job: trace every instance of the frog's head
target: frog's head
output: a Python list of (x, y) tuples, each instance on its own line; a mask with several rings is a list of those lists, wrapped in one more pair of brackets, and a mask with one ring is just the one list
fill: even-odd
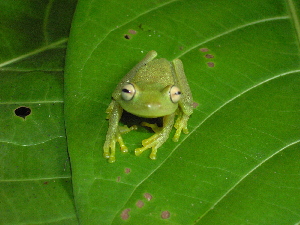
[(122, 88), (120, 96), (117, 101), (121, 106), (122, 108), (130, 113), (141, 117), (150, 118), (154, 118), (169, 115), (175, 112), (178, 107), (178, 103), (180, 99), (181, 95), (180, 89), (176, 86), (172, 85), (163, 86), (162, 84), (152, 83), (145, 82), (147, 83), (125, 83)]

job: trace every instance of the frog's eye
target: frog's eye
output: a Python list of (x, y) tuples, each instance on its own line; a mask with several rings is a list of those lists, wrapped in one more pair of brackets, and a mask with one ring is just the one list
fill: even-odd
[(136, 92), (134, 85), (130, 83), (129, 83), (127, 84), (126, 84), (123, 86), (121, 95), (124, 100), (127, 101), (131, 100), (134, 96)]
[(170, 98), (173, 103), (176, 103), (180, 100), (181, 96), (181, 92), (179, 88), (175, 86), (172, 86), (170, 90)]

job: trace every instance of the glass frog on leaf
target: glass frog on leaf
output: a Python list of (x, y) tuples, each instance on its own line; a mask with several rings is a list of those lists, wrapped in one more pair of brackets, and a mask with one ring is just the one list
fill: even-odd
[[(173, 139), (176, 143), (180, 136), (181, 132), (188, 133), (187, 122), (193, 111), (193, 101), (191, 92), (185, 76), (182, 62), (178, 58), (170, 62), (164, 58), (158, 59), (154, 59), (157, 55), (157, 51), (150, 51), (141, 62), (140, 62), (123, 78), (117, 86), (112, 95), (112, 101), (105, 112), (108, 113), (107, 119), (109, 119), (109, 126), (104, 147), (104, 156), (111, 163), (115, 162), (115, 146), (118, 141), (122, 152), (129, 152), (124, 143), (121, 135), (137, 128), (136, 127), (118, 126), (124, 109), (130, 113), (143, 118), (154, 118), (163, 117), (163, 126), (159, 128), (156, 124), (142, 123), (143, 126), (151, 127), (155, 134), (149, 138), (142, 141), (143, 147), (135, 149), (135, 155), (139, 155), (147, 149), (152, 149), (150, 156), (151, 159), (156, 159), (157, 150), (168, 138), (173, 126), (177, 129)], [(175, 115), (178, 115), (175, 125), (174, 123)]]

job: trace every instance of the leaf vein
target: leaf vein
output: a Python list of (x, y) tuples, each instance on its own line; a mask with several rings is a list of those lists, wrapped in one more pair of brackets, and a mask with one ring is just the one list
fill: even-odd
[(205, 41), (198, 44), (189, 48), (184, 51), (180, 52), (182, 53), (178, 55), (177, 58), (179, 58), (186, 54), (186, 53), (191, 51), (196, 48), (204, 44), (209, 42), (226, 35), (230, 33), (234, 32), (240, 29), (257, 24), (266, 22), (276, 20), (280, 20), (287, 19), (290, 17), (286, 16), (279, 16), (281, 17), (276, 17), (268, 18), (256, 21), (251, 22), (246, 24), (241, 25), (227, 31), (214, 36), (206, 40)]
[(268, 160), (284, 150), (289, 147), (296, 144), (300, 143), (300, 140), (298, 140), (293, 142), (289, 144), (288, 144), (282, 148), (275, 152), (265, 159), (263, 160), (252, 169), (243, 176), (242, 176), (240, 180), (239, 180), (225, 193), (216, 201), (214, 205), (203, 214), (197, 221), (199, 221), (212, 210), (214, 209), (216, 205), (222, 201), (229, 193), (235, 189), (238, 185), (263, 164), (268, 161)]

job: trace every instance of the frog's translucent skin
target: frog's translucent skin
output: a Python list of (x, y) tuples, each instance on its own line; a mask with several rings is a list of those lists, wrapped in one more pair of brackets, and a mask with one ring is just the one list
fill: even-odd
[[(150, 159), (156, 159), (156, 154), (158, 149), (168, 138), (173, 126), (177, 129), (172, 141), (177, 142), (182, 131), (186, 134), (188, 133), (187, 124), (189, 118), (193, 111), (193, 101), (192, 96), (183, 68), (182, 60), (176, 59), (170, 62), (165, 59), (154, 59), (158, 54), (154, 51), (150, 51), (142, 61), (140, 62), (120, 81), (112, 95), (113, 99), (106, 111), (108, 114), (109, 126), (104, 147), (104, 156), (111, 163), (115, 162), (115, 146), (118, 141), (122, 152), (129, 152), (124, 143), (121, 135), (137, 128), (136, 126), (129, 127), (125, 126), (119, 126), (119, 121), (123, 113), (123, 109), (135, 115), (145, 118), (152, 118), (163, 117), (163, 126), (159, 128), (156, 124), (142, 123), (143, 126), (151, 127), (155, 133), (149, 138), (142, 141), (143, 147), (135, 149), (135, 154), (139, 155), (146, 150), (151, 148)], [(174, 123), (175, 115), (178, 116), (176, 122)]]

